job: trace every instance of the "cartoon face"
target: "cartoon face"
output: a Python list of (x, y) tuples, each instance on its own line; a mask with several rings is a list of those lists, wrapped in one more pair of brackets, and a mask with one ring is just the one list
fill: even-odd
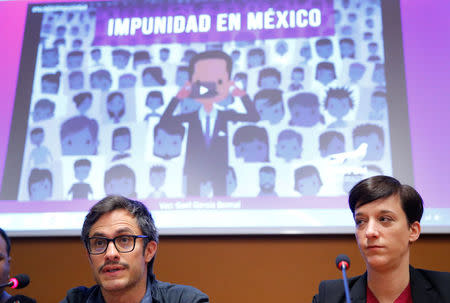
[(334, 10), (334, 16), (335, 24), (339, 24), (341, 19), (341, 14), (339, 10)]
[(313, 106), (313, 107), (298, 105), (299, 104), (295, 105), (290, 108), (291, 112), (291, 119), (290, 124), (293, 125), (298, 126), (311, 127), (315, 125), (319, 122), (321, 121), (321, 114), (319, 110), (318, 106)]
[(160, 52), (160, 59), (162, 62), (166, 62), (168, 60), (169, 56), (169, 54), (170, 54), (168, 49), (161, 49)]
[(321, 45), (316, 46), (316, 49), (318, 56), (324, 59), (328, 59), (331, 56), (333, 52), (333, 48), (331, 43), (327, 44)]
[(66, 32), (66, 28), (63, 26), (58, 26), (57, 29), (56, 33), (59, 38), (64, 37), (64, 36)]
[(181, 151), (182, 142), (182, 138), (180, 135), (176, 134), (173, 135), (168, 133), (163, 129), (160, 128), (157, 133), (156, 137), (154, 139), (154, 144), (153, 151), (154, 155), (166, 160), (171, 159), (180, 155)]
[(317, 71), (317, 80), (321, 83), (326, 86), (327, 85), (330, 83), (335, 79), (334, 74), (332, 70), (323, 68), (319, 68)]
[(288, 139), (284, 139), (279, 141), (276, 146), (276, 153), (277, 157), (282, 158), (289, 162), (294, 159), (297, 159), (301, 158), (302, 148), (302, 147), (299, 143), (299, 141), (295, 138), (290, 138)]
[(278, 41), (276, 45), (276, 51), (280, 56), (284, 56), (287, 52), (288, 50), (288, 46), (286, 42), (284, 41)]
[(146, 106), (152, 110), (155, 110), (161, 107), (162, 105), (162, 101), (160, 97), (154, 96), (148, 96), (146, 102)]
[(132, 75), (124, 75), (119, 78), (119, 88), (132, 88), (135, 86), (136, 80)]
[(384, 145), (380, 140), (380, 139), (377, 134), (373, 133), (372, 133), (367, 136), (356, 136), (354, 139), (354, 147), (355, 149), (359, 147), (362, 143), (366, 143), (368, 144), (367, 151), (366, 155), (363, 160), (370, 161), (374, 161), (381, 160), (383, 156), (384, 150)]
[(304, 73), (300, 71), (293, 71), (291, 77), (292, 82), (296, 84), (300, 84), (304, 79)]
[(191, 50), (188, 50), (184, 52), (184, 57), (183, 55), (182, 61), (186, 62), (190, 62), (190, 61), (195, 54), (196, 54), (195, 52)]
[(51, 197), (52, 193), (52, 184), (50, 180), (46, 178), (45, 179), (35, 182), (30, 186), (30, 200), (35, 200), (33, 201), (40, 200), (45, 200)]
[(80, 181), (82, 181), (86, 179), (89, 175), (91, 168), (91, 166), (87, 165), (79, 165), (74, 168), (75, 178)]
[(77, 131), (68, 134), (65, 138), (63, 138), (61, 142), (62, 154), (65, 155), (96, 155), (98, 142), (93, 139), (90, 131), (87, 127)]
[(196, 98), (197, 101), (204, 105), (217, 103), (225, 99), (229, 94), (229, 90), (232, 83), (229, 76), (226, 66), (226, 62), (224, 59), (212, 58), (210, 59), (205, 59), (197, 61), (194, 67), (194, 71), (192, 77), (191, 82), (194, 83), (198, 81), (201, 83), (210, 82), (214, 82), (216, 85), (216, 90), (217, 94), (215, 96), (207, 98)]
[(67, 67), (70, 69), (75, 69), (80, 68), (82, 64), (83, 56), (81, 55), (69, 55), (67, 59)]
[(120, 195), (126, 197), (131, 197), (134, 195), (135, 191), (135, 186), (134, 182), (131, 178), (127, 177), (123, 177), (121, 178), (113, 178), (106, 184), (105, 185), (105, 193), (108, 195)]
[(165, 183), (166, 173), (164, 172), (151, 172), (150, 177), (150, 183), (153, 187), (157, 189), (161, 188), (164, 184)]
[(241, 53), (238, 51), (233, 51), (231, 56), (233, 61), (233, 62), (237, 62), (239, 60), (240, 56)]
[(371, 100), (371, 108), (375, 111), (382, 111), (387, 108), (386, 98), (382, 96), (373, 96)]
[(75, 74), (71, 74), (69, 77), (69, 85), (70, 89), (75, 90), (82, 89), (84, 85), (84, 79), (82, 74), (77, 72)]
[(349, 22), (352, 23), (354, 23), (357, 19), (357, 15), (354, 13), (349, 13), (347, 17)]
[(108, 112), (112, 114), (113, 116), (118, 117), (121, 112), (125, 109), (125, 102), (123, 98), (119, 95), (115, 95), (112, 99), (107, 102), (107, 108)]
[(276, 89), (278, 88), (280, 84), (278, 78), (274, 76), (266, 76), (262, 78), (261, 79), (260, 87), (263, 89)]
[(159, 86), (161, 85), (153, 76), (151, 72), (145, 72), (142, 79), (144, 87), (145, 86)]
[(326, 157), (333, 154), (337, 154), (345, 152), (345, 143), (337, 137), (335, 135), (330, 141), (326, 147), (326, 149), (321, 150), (321, 155), (322, 157)]
[(341, 57), (344, 58), (350, 58), (354, 57), (355, 49), (354, 50), (354, 45), (350, 43), (346, 42), (342, 42), (340, 43), (340, 47)]
[(365, 21), (367, 28), (372, 29), (374, 28), (374, 23), (373, 19), (366, 19), (366, 23)]
[(378, 45), (375, 43), (370, 43), (368, 46), (369, 53), (372, 54), (376, 54), (378, 49)]
[(328, 103), (327, 110), (331, 116), (335, 117), (339, 119), (343, 118), (350, 110), (350, 101), (348, 98), (344, 98), (340, 99), (340, 98), (331, 97), (328, 99)]
[(176, 75), (176, 84), (181, 87), (182, 86), (189, 80), (189, 74), (187, 70), (177, 70)]
[(32, 114), (33, 121), (36, 122), (49, 119), (52, 118), (54, 113), (53, 112), (50, 107), (45, 107), (41, 106), (39, 107), (35, 107), (35, 108)]
[(58, 84), (56, 81), (49, 81), (44, 79), (41, 84), (42, 92), (43, 93), (53, 94), (57, 94), (58, 92), (59, 85)]
[(237, 158), (243, 158), (245, 162), (266, 162), (268, 157), (268, 148), (267, 144), (259, 140), (255, 139), (253, 141), (247, 142), (241, 142), (239, 145), (235, 146), (235, 152)]
[(54, 49), (47, 49), (43, 50), (42, 55), (42, 67), (55, 67), (58, 65), (59, 61), (58, 54), (58, 49), (56, 48), (52, 48)]
[(183, 114), (188, 113), (195, 112), (199, 110), (201, 106), (201, 104), (195, 100), (191, 98), (186, 98), (182, 100), (181, 100), (179, 105), (180, 111)]
[(311, 53), (311, 49), (309, 45), (305, 45), (307, 46), (303, 46), (300, 51), (300, 56), (301, 56), (306, 60), (304, 61), (309, 61), (307, 60), (311, 59), (312, 55)]
[(303, 177), (298, 180), (297, 181), (297, 191), (301, 193), (304, 196), (316, 196), (318, 193), (321, 187), (321, 183), (317, 175), (315, 173), (314, 175), (308, 176)]
[(247, 87), (247, 78), (243, 77), (235, 76), (234, 79), (236, 86), (237, 86), (245, 91), (246, 91)]
[(270, 190), (274, 188), (275, 186), (275, 174), (271, 172), (267, 172), (263, 171), (259, 173), (259, 185), (262, 190)]
[(279, 102), (271, 105), (268, 101), (268, 99), (263, 98), (261, 99), (257, 99), (255, 102), (255, 106), (257, 111), (258, 111), (261, 120), (267, 120), (272, 124), (276, 124), (280, 122), (284, 116), (284, 111), (282, 102)]
[(44, 139), (44, 133), (42, 132), (39, 133), (31, 134), (31, 142), (35, 145), (40, 146), (42, 143)]
[(380, 84), (384, 84), (385, 83), (385, 79), (384, 66), (379, 66), (374, 69), (372, 80), (376, 83)]
[(109, 78), (101, 76), (95, 76), (94, 78), (93, 76), (92, 82), (91, 84), (92, 88), (97, 88), (103, 91), (108, 91), (110, 88), (112, 84), (111, 80)]
[(124, 54), (120, 54), (114, 54), (112, 59), (113, 61), (113, 65), (119, 69), (125, 69), (128, 63), (129, 59), (129, 57)]
[(91, 57), (93, 61), (98, 62), (101, 58), (101, 51), (98, 49), (96, 49), (91, 52)]
[(120, 152), (124, 152), (130, 148), (130, 136), (127, 134), (123, 134), (125, 135), (119, 135), (114, 137), (113, 140), (113, 149)]
[(87, 95), (77, 107), (78, 110), (82, 115), (86, 113), (90, 108), (92, 104), (92, 98), (88, 96)]
[(349, 69), (349, 76), (352, 82), (356, 82), (362, 79), (363, 75), (364, 77), (365, 70), (364, 66), (360, 65), (352, 64)]
[(248, 63), (248, 67), (250, 68), (257, 67), (263, 65), (263, 56), (262, 56), (258, 54), (251, 54), (253, 55), (249, 55), (247, 59)]

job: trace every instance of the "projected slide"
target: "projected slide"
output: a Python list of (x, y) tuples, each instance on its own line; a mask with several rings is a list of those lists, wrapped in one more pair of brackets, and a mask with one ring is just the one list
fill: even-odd
[[(2, 200), (18, 200), (6, 204), (14, 212), (14, 203), (24, 204), (30, 221), (39, 220), (33, 213), (52, 216), (59, 213), (65, 222), (78, 221), (93, 202), (111, 193), (145, 201), (165, 230), (213, 230), (232, 231), (236, 228), (264, 229), (282, 226), (289, 227), (352, 226), (350, 215), (337, 222), (330, 221), (334, 212), (346, 212), (346, 195), (351, 187), (365, 177), (380, 174), (393, 175), (390, 119), (407, 113), (393, 113), (388, 105), (385, 70), (382, 10), (379, 1), (341, 1), (319, 0), (289, 1), (242, 1), (157, 4), (152, 1), (87, 2), (29, 5), (22, 57), (33, 58), (33, 64), (21, 65), (20, 74), (33, 75), (31, 81), (18, 84), (26, 98), (16, 97), (12, 134), (17, 132), (23, 141), (12, 165), (9, 151), (3, 179)], [(269, 224), (266, 217), (276, 213), (276, 219)], [(78, 229), (68, 223), (67, 229)]]

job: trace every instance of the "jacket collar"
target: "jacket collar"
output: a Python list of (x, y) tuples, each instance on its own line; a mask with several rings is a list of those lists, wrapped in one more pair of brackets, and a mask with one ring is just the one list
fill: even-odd
[(356, 303), (364, 303), (366, 302), (366, 298), (367, 278), (367, 272), (365, 272), (361, 277), (354, 282), (353, 286), (350, 286), (350, 292), (351, 302)]
[(414, 268), (415, 267), (410, 266), (410, 277), (411, 293), (413, 302), (429, 302), (433, 301), (431, 291), (433, 287), (428, 280), (424, 278), (422, 274)]

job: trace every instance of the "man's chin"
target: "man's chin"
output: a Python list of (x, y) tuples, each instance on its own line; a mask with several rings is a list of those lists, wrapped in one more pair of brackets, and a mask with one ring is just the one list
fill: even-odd
[(104, 279), (98, 283), (100, 286), (102, 290), (109, 292), (114, 292), (124, 290), (122, 289), (126, 288), (126, 281), (122, 278), (116, 278), (112, 279)]

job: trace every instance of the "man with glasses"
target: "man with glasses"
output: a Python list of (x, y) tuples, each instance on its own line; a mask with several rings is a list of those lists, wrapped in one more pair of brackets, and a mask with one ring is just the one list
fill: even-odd
[(141, 202), (135, 201), (119, 196), (108, 196), (94, 205), (86, 216), (82, 229), (82, 240), (87, 250), (90, 265), (97, 284), (91, 288), (79, 287), (69, 290), (66, 297), (61, 303), (83, 302), (88, 303), (113, 303), (118, 302), (135, 303), (170, 302), (185, 303), (198, 303), (209, 302), (208, 296), (191, 286), (178, 285), (157, 281), (153, 272), (153, 265), (158, 243), (158, 233), (151, 215), (148, 210)]

